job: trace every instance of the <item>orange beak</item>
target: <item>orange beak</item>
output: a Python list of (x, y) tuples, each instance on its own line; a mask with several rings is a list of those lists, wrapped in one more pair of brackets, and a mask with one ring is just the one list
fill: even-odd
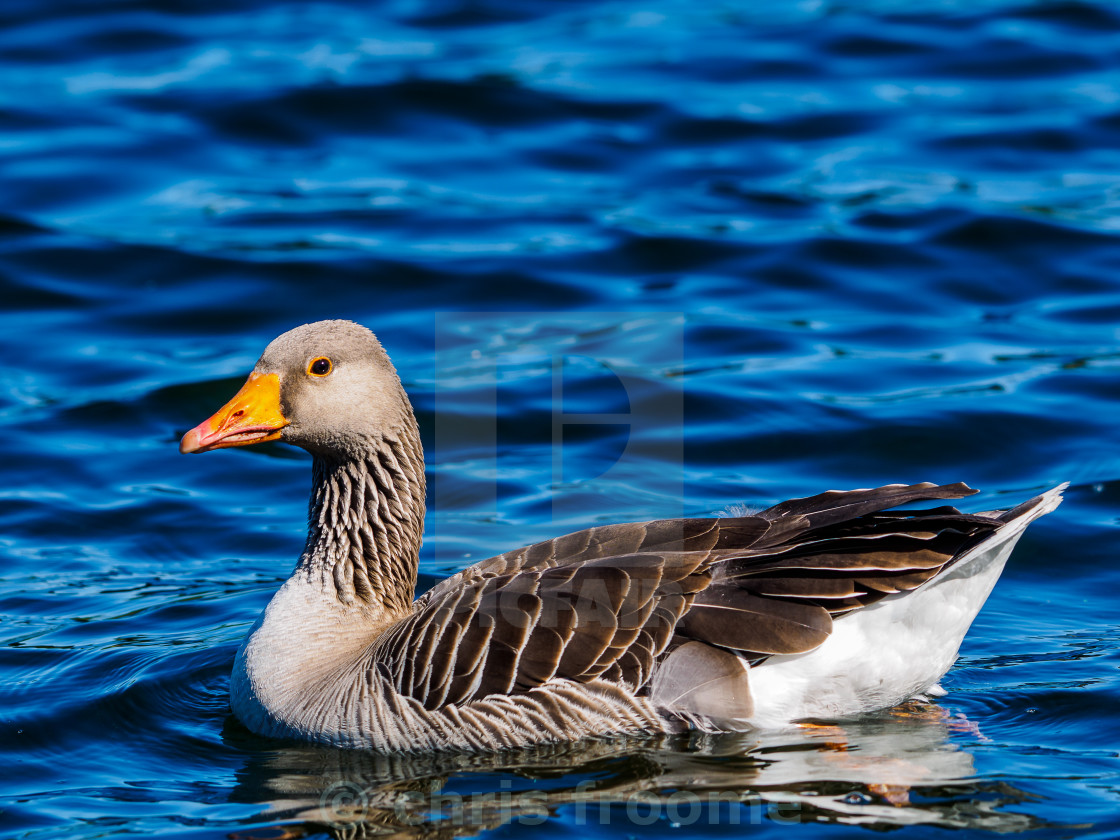
[(206, 452), (214, 449), (247, 445), (279, 439), (282, 428), (289, 424), (280, 409), (280, 385), (278, 375), (253, 373), (235, 396), (215, 414), (184, 435), (180, 444), (180, 452), (184, 454)]

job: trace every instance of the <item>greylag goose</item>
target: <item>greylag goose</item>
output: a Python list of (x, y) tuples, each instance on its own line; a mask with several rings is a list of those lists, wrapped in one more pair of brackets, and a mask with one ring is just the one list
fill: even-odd
[(425, 508), (425, 470), (420, 438), (412, 407), (389, 357), (371, 331), (350, 321), (324, 321), (292, 329), (268, 345), (242, 389), (218, 412), (182, 437), (180, 452), (193, 453), (278, 440), (302, 447), (313, 456), (308, 538), (297, 566), (253, 625), (236, 656), (230, 690), (234, 715), (257, 734), (384, 751), (490, 750), (603, 735), (784, 726), (797, 720), (846, 717), (933, 693), (1027, 524), (1058, 506), (1064, 484), (1006, 511), (966, 514), (948, 505), (899, 512), (898, 505), (963, 497), (977, 492), (963, 484), (893, 485), (792, 499), (752, 515), (664, 520), (598, 526), (498, 555), (458, 572), (413, 601)]

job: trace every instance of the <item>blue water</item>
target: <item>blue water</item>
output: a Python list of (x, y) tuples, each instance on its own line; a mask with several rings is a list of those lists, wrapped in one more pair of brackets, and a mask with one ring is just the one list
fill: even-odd
[[(1120, 502), (1120, 8), (1108, 2), (850, 2), (754, 3), (413, 0), (355, 3), (6, 0), (0, 7), (0, 739), (0, 836), (20, 838), (398, 836), (666, 837), (857, 834), (896, 827), (934, 838), (950, 829), (1055, 836), (1120, 836), (1117, 513)], [(420, 585), (502, 550), (592, 523), (711, 512), (816, 492), (902, 481), (966, 481), (983, 490), (967, 510), (1007, 505), (1070, 480), (1066, 504), (1031, 527), (963, 647), (940, 702), (801, 733), (600, 744), (502, 757), (393, 759), (272, 742), (247, 733), (228, 712), (228, 673), (239, 641), (301, 550), (310, 461), (282, 444), (182, 458), (176, 440), (231, 396), (268, 340), (300, 322), (349, 317), (377, 331), (411, 392), (424, 431), (432, 490)]]

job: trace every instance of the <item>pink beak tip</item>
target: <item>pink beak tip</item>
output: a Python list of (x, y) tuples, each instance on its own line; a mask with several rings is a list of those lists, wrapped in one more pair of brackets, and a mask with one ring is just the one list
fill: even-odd
[(195, 428), (187, 432), (182, 438), (179, 447), (180, 454), (193, 454), (198, 453), (203, 450), (203, 445), (199, 429)]

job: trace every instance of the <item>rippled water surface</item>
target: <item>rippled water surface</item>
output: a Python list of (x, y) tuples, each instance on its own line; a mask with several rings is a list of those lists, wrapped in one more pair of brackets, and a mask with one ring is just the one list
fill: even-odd
[[(441, 0), (353, 3), (8, 0), (0, 5), (0, 678), (0, 835), (20, 838), (536, 835), (562, 837), (854, 834), (901, 826), (939, 838), (949, 829), (1106, 837), (1120, 834), (1117, 397), (1120, 348), (1120, 8), (1109, 2), (558, 2)], [(325, 317), (349, 317), (377, 330), (413, 396), (427, 445), (431, 494), (420, 586), (491, 554), (590, 523), (709, 513), (821, 491), (896, 482), (965, 480), (983, 490), (965, 509), (1004, 506), (1069, 480), (1066, 504), (1031, 527), (965, 642), (941, 701), (800, 732), (582, 745), (494, 757), (392, 758), (279, 743), (252, 736), (229, 715), (228, 676), (237, 644), (301, 551), (310, 459), (280, 444), (181, 458), (176, 440), (230, 397), (270, 338), (296, 324)]]

